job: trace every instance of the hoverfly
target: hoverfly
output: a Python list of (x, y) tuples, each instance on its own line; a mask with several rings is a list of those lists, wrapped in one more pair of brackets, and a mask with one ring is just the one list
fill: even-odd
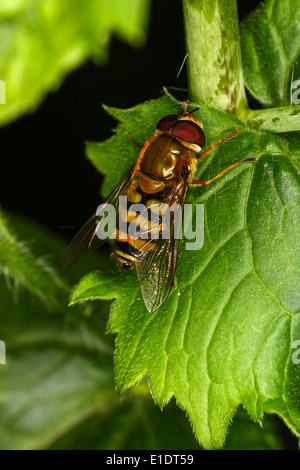
[[(198, 160), (208, 153), (211, 149), (239, 131), (235, 130), (201, 152), (205, 144), (205, 137), (202, 123), (192, 114), (200, 108), (187, 112), (187, 102), (182, 102), (182, 108), (178, 114), (165, 116), (158, 123), (154, 133), (141, 149), (135, 164), (127, 173), (104, 202), (113, 205), (118, 211), (118, 216), (123, 222), (128, 223), (135, 220), (140, 229), (140, 236), (136, 237), (122, 233), (116, 228), (114, 254), (122, 268), (136, 268), (138, 278), (144, 302), (148, 311), (153, 312), (159, 309), (166, 300), (173, 285), (179, 244), (179, 238), (175, 237), (174, 219), (171, 223), (168, 239), (162, 237), (163, 224), (159, 223), (153, 228), (150, 221), (153, 214), (161, 204), (170, 208), (173, 204), (183, 205), (186, 197), (187, 190), (190, 184), (207, 185), (241, 163), (249, 161), (256, 161), (255, 157), (245, 159), (232, 165), (213, 178), (207, 181), (194, 180), (193, 176), (196, 170)], [(97, 237), (97, 229), (102, 219), (96, 212), (84, 225), (71, 242), (65, 254), (63, 262), (63, 270), (100, 247), (104, 240)], [(147, 207), (147, 215), (143, 217), (137, 213), (133, 214), (128, 210), (130, 205), (140, 203)], [(119, 210), (119, 196), (127, 196), (127, 210)]]

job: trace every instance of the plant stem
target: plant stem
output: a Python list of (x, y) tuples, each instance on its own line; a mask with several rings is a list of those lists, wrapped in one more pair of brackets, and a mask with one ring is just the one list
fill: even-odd
[(294, 105), (292, 106), (288, 106), (272, 108), (268, 109), (250, 110), (247, 114), (247, 118), (246, 122), (251, 126), (256, 127), (256, 126), (265, 131), (270, 131), (276, 133), (298, 131), (300, 130), (300, 105)]
[(186, 47), (188, 55), (189, 96), (191, 100), (209, 105), (231, 113), (242, 119), (248, 107), (243, 80), (238, 17), (236, 0), (183, 0), (183, 5), (186, 41)]

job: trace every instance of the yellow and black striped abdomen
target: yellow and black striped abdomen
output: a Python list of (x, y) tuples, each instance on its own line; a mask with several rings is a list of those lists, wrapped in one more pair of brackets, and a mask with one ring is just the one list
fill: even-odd
[[(127, 197), (127, 207), (119, 207), (119, 214), (118, 227), (116, 230), (116, 239), (115, 254), (122, 267), (129, 268), (145, 258), (149, 252), (155, 248), (163, 228), (162, 219), (162, 215), (168, 206), (163, 204), (164, 196), (164, 190), (160, 190), (159, 181), (147, 176), (147, 178), (153, 180), (153, 185), (157, 185), (159, 189), (154, 192), (152, 186), (148, 194), (140, 188), (138, 175), (136, 176), (125, 193)], [(142, 204), (143, 211), (132, 210), (133, 204)]]

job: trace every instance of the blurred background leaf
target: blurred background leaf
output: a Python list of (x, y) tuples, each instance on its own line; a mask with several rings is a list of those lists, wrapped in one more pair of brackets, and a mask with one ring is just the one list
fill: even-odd
[[(100, 64), (106, 63), (108, 57), (110, 37), (114, 34), (133, 46), (140, 46), (145, 42), (149, 10), (150, 0), (78, 0), (74, 1), (70, 0), (0, 0), (0, 79), (6, 83), (6, 106), (0, 107), (0, 125), (10, 122), (25, 113), (34, 111), (47, 94), (57, 88), (68, 73), (90, 58)], [(79, 88), (78, 94), (82, 93)]]
[(32, 292), (44, 302), (49, 307), (59, 309), (63, 303), (62, 294), (65, 302), (67, 298), (67, 287), (60, 278), (57, 272), (54, 272), (44, 257), (35, 258), (28, 247), (24, 242), (20, 242), (12, 232), (2, 214), (0, 214), (0, 271), (6, 276), (7, 282), (11, 283), (15, 295), (17, 296), (20, 284)]
[(300, 0), (266, 0), (242, 22), (240, 27), (243, 67), (244, 76), (246, 85), (254, 97), (267, 107), (289, 105), (291, 104), (292, 84), (293, 80), (299, 78), (300, 68)]

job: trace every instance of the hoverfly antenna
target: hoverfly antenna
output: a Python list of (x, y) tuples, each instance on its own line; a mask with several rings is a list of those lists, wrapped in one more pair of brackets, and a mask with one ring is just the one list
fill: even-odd
[(187, 116), (185, 115), (190, 114), (187, 110), (188, 105), (190, 101), (191, 100), (187, 99), (183, 101), (182, 100), (181, 107), (181, 112), (180, 110), (179, 115), (182, 114), (180, 115)]
[(201, 108), (197, 107), (195, 108), (191, 111), (187, 114), (191, 114), (199, 110)]
[(182, 107), (181, 115), (182, 114), (188, 114), (187, 109), (187, 105), (188, 107), (189, 100), (185, 100), (187, 101), (183, 101), (181, 105)]
[(201, 108), (197, 107), (192, 110), (193, 111), (188, 112), (187, 109), (188, 105), (190, 102), (190, 100), (186, 99), (188, 100), (183, 101), (181, 107), (182, 105), (182, 110), (180, 114), (185, 115), (189, 115), (199, 110)]

